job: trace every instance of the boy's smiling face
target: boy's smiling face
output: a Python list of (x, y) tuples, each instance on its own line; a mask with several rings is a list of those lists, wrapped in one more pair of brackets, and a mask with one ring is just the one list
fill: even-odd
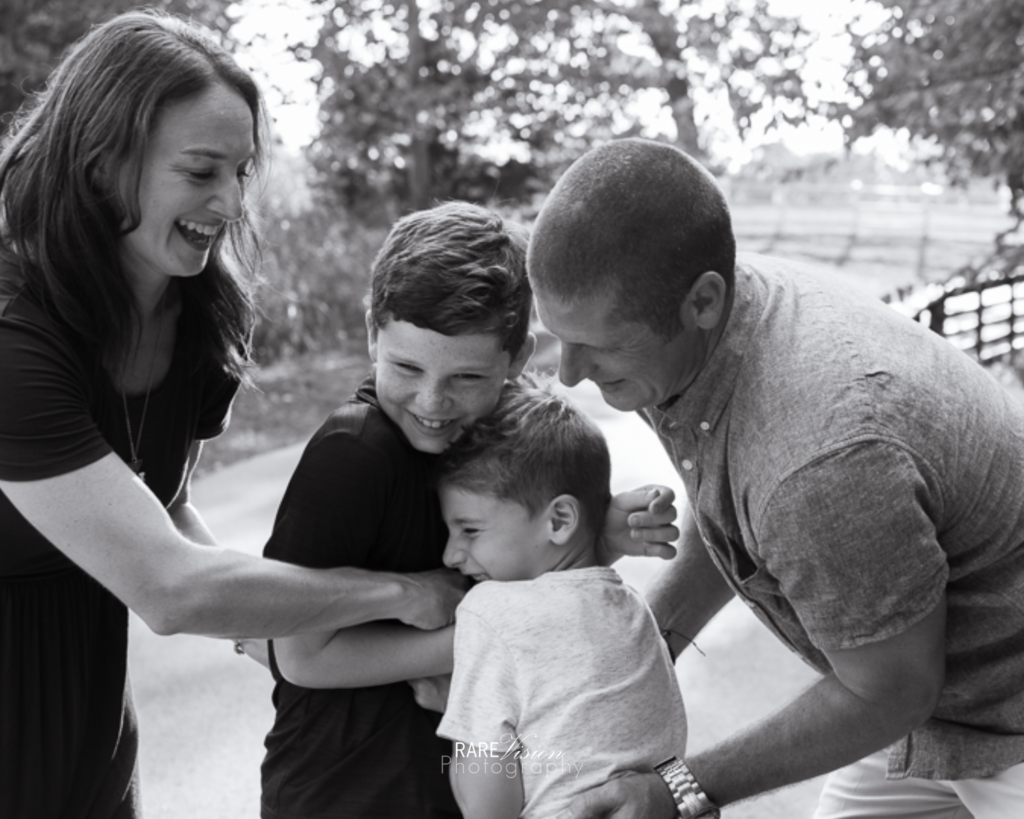
[(399, 320), (391, 320), (378, 329), (367, 318), (370, 356), (376, 365), (376, 389), (378, 399), (384, 411), (399, 427), (411, 445), (419, 451), (436, 454), (442, 452), (460, 433), (464, 426), (492, 411), (497, 403), (504, 380), (517, 378), (532, 353), (533, 343), (532, 335), (514, 361), (508, 351), (501, 350), (499, 337), (491, 332), (449, 336)]
[(449, 532), (449, 538), (444, 554), (444, 564), (480, 581), (487, 580), (508, 581), (534, 579), (552, 568), (558, 557), (549, 540), (548, 518), (543, 512), (532, 516), (527, 508), (518, 503), (442, 484), (440, 491), (442, 510)]

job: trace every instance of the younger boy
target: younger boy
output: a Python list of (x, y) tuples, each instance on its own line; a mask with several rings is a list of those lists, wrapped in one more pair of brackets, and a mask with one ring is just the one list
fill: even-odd
[(610, 459), (605, 441), (598, 429), (567, 401), (548, 392), (520, 385), (508, 385), (497, 411), (471, 425), (438, 461), (438, 487), (449, 536), (444, 563), (478, 580), (457, 609), (454, 668), (446, 711), (437, 733), (455, 741), (449, 765), (454, 792), (465, 819), (557, 816), (575, 795), (629, 770), (650, 770), (668, 758), (685, 756), (686, 719), (673, 665), (650, 610), (636, 592), (624, 584), (614, 570), (597, 565), (596, 542), (609, 502)]

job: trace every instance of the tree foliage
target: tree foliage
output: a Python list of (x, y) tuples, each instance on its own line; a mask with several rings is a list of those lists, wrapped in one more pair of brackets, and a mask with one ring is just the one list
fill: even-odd
[[(322, 174), (351, 203), (365, 201), (375, 190), (408, 206), (422, 207), (434, 198), (520, 198), (534, 186), (547, 187), (546, 172), (559, 168), (599, 139), (642, 133), (639, 105), (645, 99), (674, 121), (676, 142), (697, 154), (702, 149), (694, 109), (704, 94), (727, 99), (741, 132), (776, 100), (802, 102), (802, 50), (809, 38), (795, 21), (769, 15), (766, 0), (723, 0), (714, 6), (668, 0), (314, 0), (324, 19), (316, 44), (297, 48), (299, 58), (319, 61), (322, 134), (312, 152)], [(770, 114), (778, 119), (800, 114), (782, 107)]]
[(912, 135), (932, 140), (941, 152), (941, 158), (955, 179), (971, 176), (1002, 176), (1011, 188), (1014, 215), (1020, 220), (1024, 203), (1024, 4), (1019, 0), (878, 0), (888, 13), (879, 27), (854, 35), (855, 56), (846, 79), (855, 101), (832, 109), (833, 116), (842, 117), (852, 138), (870, 134), (880, 126), (907, 129)]
[[(41, 89), (50, 71), (58, 64), (65, 49), (88, 31), (90, 27), (140, 4), (129, 0), (3, 0), (0, 4), (0, 134), (5, 128), (10, 114), (18, 109), (29, 95)], [(230, 23), (225, 14), (231, 0), (150, 0), (149, 6), (192, 17), (216, 30), (227, 31)]]

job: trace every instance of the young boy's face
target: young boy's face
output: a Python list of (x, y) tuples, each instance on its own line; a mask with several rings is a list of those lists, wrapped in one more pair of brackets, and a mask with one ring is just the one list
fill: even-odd
[(383, 327), (375, 330), (368, 318), (370, 356), (376, 364), (376, 387), (378, 399), (384, 411), (398, 426), (414, 449), (429, 453), (440, 453), (459, 435), (463, 427), (494, 409), (505, 380), (518, 377), (533, 350), (529, 342), (513, 362), (510, 353), (502, 350), (497, 334), (485, 333), (449, 336), (399, 320), (388, 321)]
[(552, 569), (557, 557), (548, 540), (547, 517), (542, 513), (533, 515), (522, 505), (442, 484), (440, 491), (442, 510), (450, 535), (443, 557), (445, 565), (479, 581), (491, 579), (503, 581), (533, 579)]

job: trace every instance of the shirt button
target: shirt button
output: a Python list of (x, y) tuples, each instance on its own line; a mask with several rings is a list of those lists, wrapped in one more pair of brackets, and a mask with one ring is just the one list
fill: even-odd
[(693, 466), (692, 461), (688, 460), (683, 460), (681, 465), (686, 471), (692, 470)]
[(700, 426), (701, 430), (705, 431), (705, 432), (709, 430), (711, 425), (707, 422), (701, 422)]

